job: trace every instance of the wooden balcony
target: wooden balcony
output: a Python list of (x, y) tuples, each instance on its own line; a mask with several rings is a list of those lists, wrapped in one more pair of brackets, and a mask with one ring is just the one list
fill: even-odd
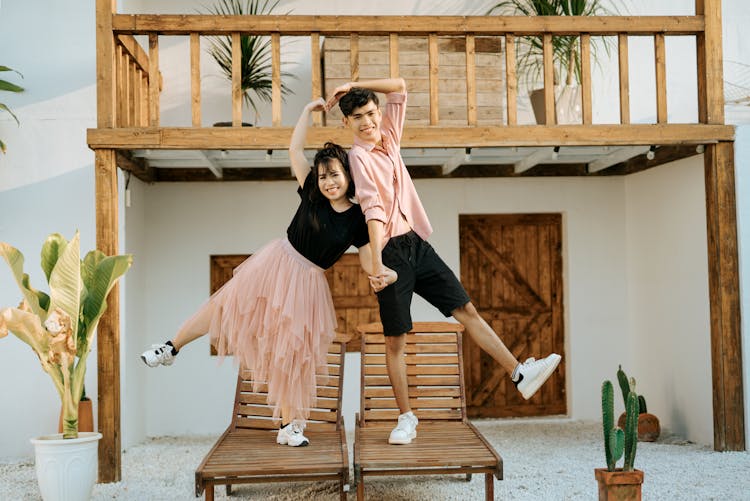
[[(416, 41), (423, 45), (426, 74), (423, 78), (428, 119), (406, 123), (401, 151), (414, 177), (450, 177), (556, 175), (607, 175), (626, 174), (699, 153), (706, 144), (733, 140), (734, 128), (723, 124), (720, 60), (708, 56), (715, 45), (711, 33), (717, 30), (705, 16), (585, 17), (411, 16), (218, 16), (196, 15), (125, 15), (113, 13), (98, 24), (99, 127), (88, 131), (90, 148), (117, 150), (118, 165), (146, 181), (291, 179), (285, 155), (293, 128), (282, 125), (282, 43), (289, 37), (309, 41), (313, 99), (326, 93), (321, 50), (322, 40), (349, 38), (350, 80), (357, 80), (366, 69), (360, 62), (360, 46), (376, 37), (387, 40), (387, 63), (380, 78), (400, 76), (399, 46)], [(272, 47), (272, 81), (271, 126), (243, 128), (239, 60), (241, 35), (268, 36)], [(202, 127), (200, 48), (201, 37), (229, 36), (234, 54), (231, 96), (232, 127)], [(160, 125), (160, 42), (166, 37), (188, 37), (190, 42), (189, 73), (191, 122), (180, 127)], [(695, 123), (669, 123), (667, 111), (666, 40), (671, 37), (689, 37), (695, 40), (698, 116)], [(581, 123), (555, 125), (552, 48), (553, 36), (576, 36), (581, 50)], [(524, 36), (539, 36), (543, 46), (545, 124), (539, 125), (519, 124), (516, 40)], [(610, 37), (615, 41), (619, 76), (618, 101), (611, 104), (619, 109), (619, 123), (603, 124), (592, 121), (592, 37)], [(655, 67), (655, 123), (631, 123), (631, 86), (628, 42), (633, 36), (653, 39), (653, 60), (636, 62)], [(502, 63), (495, 69), (502, 86), (495, 90), (497, 102), (505, 104), (503, 113), (487, 121), (478, 116), (477, 41), (489, 39), (499, 48)], [(441, 50), (446, 39), (460, 39), (463, 48), (460, 103), (451, 95), (451, 107), (465, 107), (464, 123), (459, 123), (440, 108)], [(330, 140), (349, 146), (351, 133), (334, 125), (327, 125), (318, 112), (306, 146), (313, 149)], [(149, 40), (147, 52), (133, 36)], [(492, 100), (485, 90), (481, 98)], [(272, 161), (266, 153), (275, 152)]]

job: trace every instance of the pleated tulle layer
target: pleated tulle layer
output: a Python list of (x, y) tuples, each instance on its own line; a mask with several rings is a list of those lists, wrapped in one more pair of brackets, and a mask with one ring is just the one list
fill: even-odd
[(237, 363), (252, 371), (255, 382), (268, 382), (268, 403), (274, 406), (274, 418), (278, 420), (282, 407), (291, 413), (284, 420), (308, 419), (316, 398), (316, 372), (327, 375), (327, 352), (336, 328), (336, 317), (328, 284), (323, 269), (306, 259), (285, 238), (272, 241), (236, 268), (233, 277), (209, 299), (213, 312), (209, 333), (220, 356), (233, 354)]

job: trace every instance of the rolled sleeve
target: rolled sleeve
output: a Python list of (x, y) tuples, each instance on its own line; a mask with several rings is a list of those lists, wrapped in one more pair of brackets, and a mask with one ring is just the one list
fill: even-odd
[(387, 219), (384, 205), (375, 182), (374, 177), (370, 171), (370, 167), (366, 159), (360, 157), (353, 149), (350, 153), (350, 168), (353, 180), (355, 184), (355, 192), (362, 211), (365, 216), (366, 221), (377, 220), (385, 223)]
[(386, 95), (386, 101), (385, 112), (383, 118), (383, 125), (390, 130), (394, 137), (400, 142), (405, 121), (407, 97), (406, 93), (393, 92)]

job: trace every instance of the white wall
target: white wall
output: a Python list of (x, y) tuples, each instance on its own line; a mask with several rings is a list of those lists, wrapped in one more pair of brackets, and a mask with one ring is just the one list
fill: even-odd
[(646, 397), (651, 412), (659, 417), (663, 425), (699, 443), (709, 444), (713, 442), (713, 429), (710, 340), (705, 202), (702, 156), (696, 156), (626, 177), (625, 182), (627, 197), (627, 243), (629, 270), (628, 291), (628, 316), (631, 322), (627, 335), (635, 342), (633, 362), (623, 366), (628, 375), (636, 377), (639, 392)]
[(744, 376), (743, 380), (745, 411), (746, 448), (750, 448), (750, 126), (746, 125), (737, 128), (735, 148), (735, 170), (737, 198), (738, 234), (740, 281), (740, 293), (742, 317), (742, 332), (743, 368)]

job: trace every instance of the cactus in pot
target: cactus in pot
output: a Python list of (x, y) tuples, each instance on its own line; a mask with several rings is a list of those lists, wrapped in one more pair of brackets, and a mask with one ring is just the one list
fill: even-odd
[[(644, 395), (638, 395), (637, 425), (638, 429), (638, 440), (644, 442), (651, 442), (656, 440), (660, 434), (660, 425), (658, 417), (652, 414), (648, 413), (646, 401)], [(620, 365), (617, 372), (618, 381), (623, 397), (623, 403), (627, 406), (628, 393), (636, 391), (636, 381), (633, 377), (628, 378)], [(627, 412), (623, 412), (618, 419), (618, 426), (624, 429)]]

